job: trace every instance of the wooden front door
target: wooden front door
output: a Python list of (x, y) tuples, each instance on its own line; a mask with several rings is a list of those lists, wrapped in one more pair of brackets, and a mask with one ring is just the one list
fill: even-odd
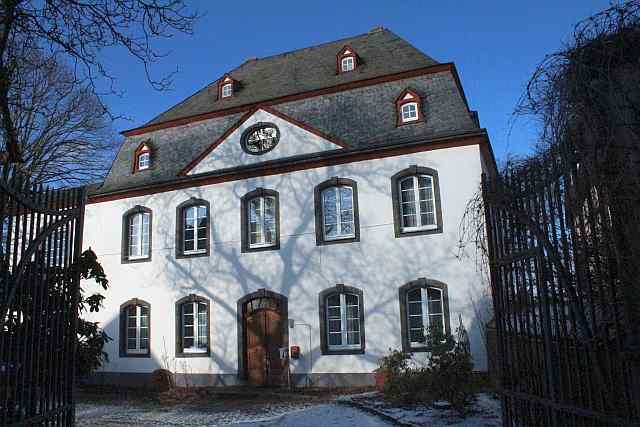
[(246, 306), (244, 328), (246, 336), (246, 365), (248, 381), (254, 385), (281, 385), (284, 381), (286, 360), (280, 360), (280, 348), (284, 346), (283, 331), (284, 326), (281, 314), (276, 303), (272, 301), (260, 301), (265, 299), (263, 298), (250, 301)]

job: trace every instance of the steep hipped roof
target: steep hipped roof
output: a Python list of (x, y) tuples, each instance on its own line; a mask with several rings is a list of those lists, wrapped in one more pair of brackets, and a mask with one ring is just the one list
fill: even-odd
[[(240, 85), (232, 98), (218, 100), (217, 80), (203, 88), (185, 100), (150, 121), (147, 125), (155, 124), (201, 114), (312, 90), (320, 89), (346, 83), (419, 68), (437, 64), (438, 63), (389, 30), (380, 28), (361, 35), (273, 56), (247, 61), (229, 73)], [(336, 56), (345, 45), (351, 46), (358, 55), (360, 65), (354, 72), (336, 74)]]

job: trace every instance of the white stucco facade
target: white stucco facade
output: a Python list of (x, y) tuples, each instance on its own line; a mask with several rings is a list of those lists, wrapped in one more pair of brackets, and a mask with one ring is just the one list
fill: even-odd
[[(238, 371), (238, 341), (237, 300), (259, 289), (271, 290), (288, 297), (288, 318), (311, 326), (296, 326), (289, 330), (289, 345), (301, 346), (302, 357), (291, 362), (292, 373), (336, 374), (371, 373), (388, 349), (401, 349), (399, 286), (421, 277), (447, 283), (452, 332), (461, 317), (469, 333), (475, 370), (486, 371), (486, 351), (470, 296), (482, 280), (473, 259), (458, 259), (459, 226), (466, 204), (478, 189), (483, 168), (480, 145), (467, 145), (303, 170), (89, 204), (86, 209), (83, 246), (94, 250), (110, 281), (102, 311), (90, 314), (114, 340), (105, 346), (110, 360), (101, 371), (113, 373), (149, 373), (158, 368), (168, 368), (174, 372), (211, 375), (236, 375)], [(395, 237), (391, 185), (391, 176), (412, 165), (430, 167), (439, 173), (443, 233), (405, 237)], [(340, 283), (363, 290), (365, 332), (365, 354), (341, 355), (321, 355), (318, 298), (320, 292)], [(314, 199), (314, 186), (332, 177), (349, 178), (358, 182), (360, 242), (316, 246)], [(278, 191), (280, 207), (280, 249), (241, 254), (241, 197), (259, 187)], [(210, 357), (175, 358), (175, 302), (190, 293), (210, 299)], [(202, 257), (177, 259), (175, 247), (176, 206), (193, 196), (210, 202), (210, 255)], [(119, 306), (132, 298), (144, 299), (151, 305), (150, 358), (120, 358), (119, 353)], [(121, 263), (122, 214), (138, 204), (152, 210), (152, 256), (149, 262)], [(292, 137), (288, 123), (281, 123), (279, 118), (264, 116), (248, 120), (243, 126), (262, 120), (277, 122), (283, 135), (278, 147), (285, 152), (272, 151), (273, 155), (294, 155), (296, 143), (306, 151), (339, 148), (303, 130), (299, 134), (314, 139), (310, 145)], [(221, 150), (216, 157), (212, 155), (193, 171), (202, 172), (219, 167), (227, 158), (239, 159)], [(217, 148), (231, 150), (239, 145), (228, 141)], [(88, 292), (94, 284), (84, 283)], [(242, 132), (242, 126), (231, 137)]]

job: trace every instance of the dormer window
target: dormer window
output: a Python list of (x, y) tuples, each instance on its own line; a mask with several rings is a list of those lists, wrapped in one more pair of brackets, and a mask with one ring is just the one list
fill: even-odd
[(421, 101), (419, 95), (411, 89), (407, 89), (396, 99), (397, 119), (397, 126), (417, 122), (423, 119), (423, 116), (421, 108)]
[(352, 71), (355, 67), (354, 62), (354, 58), (350, 56), (346, 57), (341, 60), (341, 71), (344, 72)]
[(337, 56), (337, 73), (339, 74), (353, 71), (357, 68), (358, 64), (358, 57), (355, 51), (349, 46), (344, 46)]
[(235, 81), (231, 76), (225, 74), (221, 79), (219, 83), (219, 99), (225, 99), (230, 98), (234, 95)]
[(227, 84), (223, 85), (222, 90), (222, 97), (225, 98), (232, 96), (233, 92), (233, 85), (229, 83), (230, 84)]
[(134, 155), (134, 159), (133, 172), (138, 172), (146, 170), (151, 168), (152, 164), (152, 148), (149, 140), (141, 143), (135, 151)]

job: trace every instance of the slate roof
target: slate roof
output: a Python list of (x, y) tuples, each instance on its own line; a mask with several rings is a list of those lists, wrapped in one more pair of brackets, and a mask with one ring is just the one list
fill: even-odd
[[(228, 73), (239, 82), (239, 87), (231, 99), (218, 100), (217, 87), (217, 80), (208, 85), (185, 100), (151, 120), (148, 124), (155, 124), (186, 117), (307, 91), (329, 87), (344, 83), (391, 74), (437, 64), (435, 60), (423, 53), (388, 29), (375, 29), (368, 33), (303, 49), (263, 58), (247, 61)], [(353, 72), (336, 74), (336, 55), (346, 45), (351, 46), (359, 56), (362, 64)]]
[[(373, 145), (388, 144), (397, 141), (437, 138), (444, 135), (463, 134), (480, 130), (476, 116), (469, 109), (454, 72), (447, 70), (428, 73), (322, 95), (273, 104), (270, 108), (342, 141), (351, 149), (365, 149)], [(217, 87), (211, 85), (154, 119), (150, 124), (257, 102), (307, 90), (432, 66), (437, 63), (388, 30), (380, 30), (363, 35), (246, 63), (230, 74), (242, 83), (242, 89), (230, 100), (216, 101)], [(101, 188), (92, 194), (103, 194), (175, 180), (184, 180), (178, 175), (188, 164), (236, 123), (246, 111), (240, 111), (230, 114), (130, 136), (124, 142)], [(395, 100), (406, 87), (414, 90), (421, 98), (425, 120), (404, 126), (397, 126)], [(336, 53), (346, 44), (350, 45), (362, 59), (362, 65), (354, 72), (336, 75)], [(152, 169), (139, 173), (133, 173), (134, 152), (142, 141), (149, 141), (152, 146)]]

